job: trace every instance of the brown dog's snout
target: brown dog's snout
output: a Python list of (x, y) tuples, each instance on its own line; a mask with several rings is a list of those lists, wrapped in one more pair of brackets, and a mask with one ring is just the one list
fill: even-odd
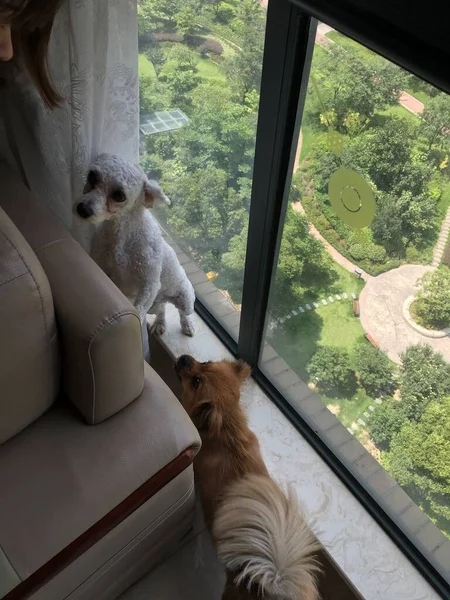
[(191, 356), (187, 355), (183, 355), (178, 358), (178, 359), (175, 364), (175, 369), (178, 374), (180, 374), (184, 369), (189, 368), (193, 366), (194, 362)]
[(77, 206), (77, 212), (80, 217), (86, 219), (92, 216), (94, 213), (92, 206), (86, 203), (80, 202)]

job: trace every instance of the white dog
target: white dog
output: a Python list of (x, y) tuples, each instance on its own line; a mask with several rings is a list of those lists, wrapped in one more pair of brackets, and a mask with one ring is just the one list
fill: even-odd
[(170, 203), (158, 184), (148, 179), (140, 167), (116, 155), (101, 154), (90, 168), (82, 196), (75, 209), (81, 218), (98, 225), (94, 236), (91, 253), (92, 257), (117, 286), (131, 301), (139, 312), (141, 320), (145, 325), (146, 314), (150, 312), (157, 315), (150, 331), (158, 336), (164, 333), (166, 327), (165, 316), (165, 303), (170, 302), (179, 310), (182, 333), (191, 337), (195, 332), (190, 315), (194, 312), (194, 290), (178, 260), (174, 251), (162, 237), (159, 225), (147, 209), (152, 208), (156, 202)]

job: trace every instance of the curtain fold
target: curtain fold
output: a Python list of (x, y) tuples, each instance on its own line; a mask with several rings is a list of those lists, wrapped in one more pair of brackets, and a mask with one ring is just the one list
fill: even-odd
[(0, 152), (20, 173), (29, 187), (62, 221), (84, 245), (88, 245), (89, 236), (73, 213), (73, 206), (82, 190), (88, 164), (101, 152), (116, 153), (137, 162), (139, 154), (139, 99), (138, 76), (137, 17), (137, 0), (65, 0), (55, 22), (49, 52), (50, 71), (56, 87), (64, 99), (62, 106), (52, 111), (46, 108), (26, 76), (15, 72), (0, 92), (2, 99), (1, 109), (9, 147), (9, 152)]

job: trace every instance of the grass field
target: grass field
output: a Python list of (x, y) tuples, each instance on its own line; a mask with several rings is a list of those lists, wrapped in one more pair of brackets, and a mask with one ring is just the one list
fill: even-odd
[[(320, 304), (319, 308), (302, 313), (286, 322), (284, 326), (275, 331), (271, 343), (303, 380), (308, 381), (306, 367), (312, 356), (320, 346), (332, 345), (351, 350), (355, 344), (364, 341), (363, 330), (359, 320), (353, 316), (352, 304), (349, 298), (324, 305)], [(331, 294), (346, 292), (350, 298), (352, 292), (358, 296), (364, 285), (363, 281), (355, 278), (353, 274), (336, 264), (333, 268), (338, 276), (328, 293), (323, 293), (322, 297), (326, 298)]]
[(314, 140), (315, 140), (324, 133), (313, 128), (310, 124), (305, 123), (305, 125), (301, 127), (302, 137), (302, 146), (300, 154), (300, 161), (306, 158), (310, 152), (311, 146)]
[(445, 186), (444, 188), (438, 204), (438, 209), (442, 216), (445, 216), (447, 212), (448, 208), (450, 208), (450, 182), (448, 182)]
[(336, 31), (331, 31), (325, 36), (346, 50), (353, 53), (361, 60), (368, 62), (378, 62), (383, 59), (378, 55), (364, 46), (349, 38)]
[(139, 78), (145, 78), (156, 79), (156, 75), (155, 70), (152, 63), (145, 54), (139, 54), (138, 59), (138, 64)]
[[(215, 63), (210, 58), (203, 58), (196, 52), (197, 60), (196, 66), (199, 77), (205, 81), (213, 82), (222, 85), (226, 85), (226, 78), (223, 72), (223, 68)], [(167, 74), (173, 71), (177, 68), (177, 62), (169, 59), (165, 63), (161, 72), (162, 75)], [(165, 56), (168, 57), (168, 56), (173, 45), (170, 41), (163, 44)]]
[[(317, 309), (300, 314), (292, 318), (274, 332), (271, 337), (270, 342), (273, 347), (299, 376), (306, 382), (310, 382), (307, 366), (315, 352), (322, 346), (333, 346), (346, 349), (351, 356), (358, 344), (368, 344), (364, 337), (364, 332), (359, 319), (353, 315), (352, 302), (348, 299), (326, 304), (322, 305)], [(346, 427), (350, 427), (363, 413), (373, 401), (362, 389), (356, 388), (347, 392), (337, 392), (325, 395), (321, 393), (322, 400), (338, 417)], [(339, 283), (349, 296), (353, 292), (358, 296), (364, 284), (361, 280), (355, 279), (351, 273), (346, 272), (342, 269)]]
[(397, 105), (390, 106), (385, 110), (377, 114), (383, 115), (394, 116), (399, 117), (411, 122), (415, 125), (420, 125), (420, 118), (408, 110), (402, 105), (399, 104)]

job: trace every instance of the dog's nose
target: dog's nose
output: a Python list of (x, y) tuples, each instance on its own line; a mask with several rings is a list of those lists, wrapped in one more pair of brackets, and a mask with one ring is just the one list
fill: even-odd
[(93, 215), (93, 211), (92, 207), (81, 202), (77, 205), (77, 212), (80, 217), (85, 219)]
[(191, 367), (193, 364), (193, 359), (188, 355), (181, 355), (176, 362), (175, 367), (176, 371), (179, 372), (184, 369), (187, 368)]

